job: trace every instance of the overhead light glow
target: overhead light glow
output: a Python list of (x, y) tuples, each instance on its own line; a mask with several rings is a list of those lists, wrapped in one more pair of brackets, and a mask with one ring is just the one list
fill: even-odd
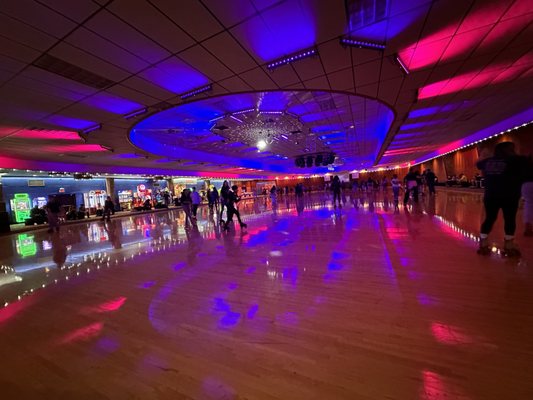
[(257, 143), (257, 147), (259, 150), (263, 150), (265, 149), (267, 145), (266, 141), (261, 139)]
[(282, 58), (267, 64), (267, 69), (272, 70), (281, 66), (312, 56), (317, 55), (317, 51), (315, 48), (311, 48), (302, 52), (289, 56)]

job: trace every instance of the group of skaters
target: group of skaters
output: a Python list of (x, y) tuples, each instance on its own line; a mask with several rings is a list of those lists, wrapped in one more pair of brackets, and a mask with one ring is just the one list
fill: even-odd
[(425, 170), (421, 175), (414, 167), (410, 167), (408, 174), (404, 177), (403, 181), (399, 179), (397, 174), (394, 174), (390, 180), (386, 176), (379, 181), (370, 177), (366, 180), (356, 180), (350, 183), (342, 182), (337, 174), (334, 176), (331, 182), (330, 188), (333, 194), (333, 204), (335, 208), (341, 207), (341, 202), (345, 204), (346, 193), (349, 192), (353, 202), (355, 197), (361, 192), (376, 193), (382, 190), (385, 194), (391, 187), (393, 195), (395, 209), (399, 211), (400, 197), (401, 191), (404, 191), (403, 201), (405, 207), (411, 198), (417, 203), (421, 194), (425, 194), (426, 188), (430, 196), (435, 195), (435, 186), (437, 182), (437, 176), (429, 169)]
[[(228, 181), (224, 181), (220, 191), (214, 186), (207, 192), (208, 204), (210, 214), (217, 214), (219, 217), (219, 221), (224, 231), (228, 231), (235, 215), (242, 230), (248, 226), (241, 219), (239, 211), (236, 207), (241, 198), (238, 194), (238, 186), (234, 185), (230, 187)], [(192, 190), (188, 189), (184, 189), (181, 194), (180, 202), (185, 215), (185, 226), (188, 227), (196, 224), (198, 208), (202, 201), (202, 198), (194, 186)], [(226, 221), (223, 220), (223, 214), (225, 208), (226, 210)]]

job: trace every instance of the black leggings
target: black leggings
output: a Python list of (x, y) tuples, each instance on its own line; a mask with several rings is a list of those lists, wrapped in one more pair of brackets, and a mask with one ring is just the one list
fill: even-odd
[(227, 206), (227, 218), (226, 225), (230, 223), (233, 219), (233, 216), (236, 215), (239, 223), (240, 224), (242, 225), (242, 223), (239, 211), (234, 206), (228, 205)]
[(335, 205), (336, 199), (340, 205), (341, 199), (341, 192), (339, 191), (335, 191), (334, 189), (333, 194), (333, 202)]
[(485, 212), (486, 216), (484, 221), (481, 226), (481, 234), (489, 234), (498, 216), (499, 210), (502, 209), (504, 221), (504, 227), (505, 235), (512, 236), (514, 235), (516, 228), (516, 216), (519, 204), (519, 197), (515, 198), (515, 197), (508, 198), (504, 197), (485, 197), (484, 200)]

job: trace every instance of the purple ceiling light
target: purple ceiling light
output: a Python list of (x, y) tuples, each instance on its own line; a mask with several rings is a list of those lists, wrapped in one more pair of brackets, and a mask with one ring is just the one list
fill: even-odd
[(385, 49), (386, 46), (384, 44), (366, 41), (358, 40), (347, 37), (341, 37), (340, 40), (340, 44), (344, 46), (369, 49), (373, 50), (377, 50), (381, 51)]
[(256, 109), (254, 108), (250, 108), (248, 109), (237, 111), (232, 113), (232, 115), (238, 115), (242, 114), (256, 111)]
[(410, 73), (406, 65), (404, 64), (399, 56), (400, 55), (395, 55), (394, 58), (395, 62), (399, 65), (403, 72), (407, 75)]
[(283, 111), (259, 111), (259, 114), (273, 114), (280, 115), (284, 113)]
[(123, 115), (123, 118), (127, 120), (135, 117), (145, 113), (147, 112), (147, 107), (143, 107), (145, 108), (139, 109), (134, 111)]
[(85, 129), (81, 130), (81, 133), (87, 134), (94, 131), (98, 130), (102, 128), (102, 124), (98, 124), (94, 125)]
[(207, 84), (209, 85), (206, 85), (182, 94), (180, 96), (181, 99), (184, 100), (202, 93), (212, 90), (212, 84)]
[(308, 49), (298, 53), (293, 54), (293, 55), (282, 58), (267, 64), (267, 69), (273, 70), (279, 67), (299, 60), (317, 55), (318, 53), (317, 49), (313, 47), (313, 48)]
[(243, 122), (242, 120), (238, 118), (233, 115), (230, 115), (230, 119), (231, 118), (236, 121), (240, 123), (244, 123)]

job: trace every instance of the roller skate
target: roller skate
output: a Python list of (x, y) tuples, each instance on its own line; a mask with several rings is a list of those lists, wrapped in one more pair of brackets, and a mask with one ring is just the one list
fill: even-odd
[(489, 242), (488, 237), (486, 238), (480, 238), (479, 245), (479, 249), (478, 247), (477, 253), (481, 255), (488, 255), (491, 253), (491, 249), (489, 245)]
[(240, 227), (244, 229), (245, 228), (247, 228), (247, 224), (245, 223), (240, 223)]
[(519, 258), (521, 255), (521, 253), (514, 241), (514, 239), (506, 239), (504, 242), (504, 247), (501, 253), (502, 256), (512, 258)]

